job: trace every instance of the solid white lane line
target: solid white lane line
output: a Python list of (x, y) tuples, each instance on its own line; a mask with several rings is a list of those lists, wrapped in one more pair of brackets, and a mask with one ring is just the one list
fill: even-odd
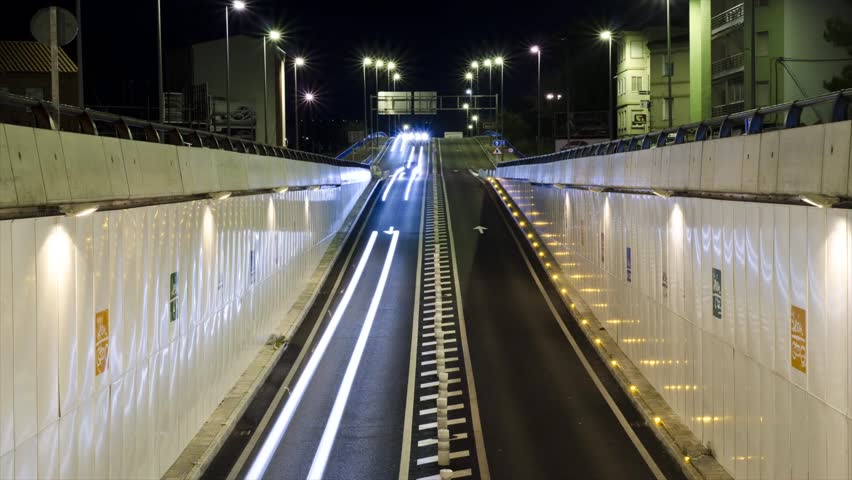
[[(421, 365), (424, 366), (433, 365), (437, 363), (436, 360), (429, 360), (421, 362)], [(456, 361), (458, 361), (458, 357), (447, 357), (449, 358), (445, 358), (445, 362), (448, 363)]]
[[(437, 414), (437, 407), (432, 407), (434, 408), (424, 409), (420, 410), (420, 415)], [(464, 406), (463, 402), (459, 404), (449, 405), (447, 407), (447, 411), (450, 411), (462, 409)]]
[[(417, 464), (421, 465), (438, 462), (438, 455), (435, 456), (425, 457), (417, 460)], [(450, 455), (450, 459), (454, 459), (459, 458), (468, 457), (470, 454), (469, 450), (463, 450), (465, 451), (451, 452)]]
[(396, 180), (398, 176), (404, 172), (404, 167), (399, 167), (391, 177), (388, 185), (383, 193), (382, 197), (382, 201), (385, 202), (392, 187)]
[[(432, 350), (428, 351), (424, 351), (421, 356), (435, 355), (435, 350)], [(458, 349), (454, 347), (455, 348), (447, 348), (444, 350), (446, 354), (447, 353), (457, 352)]]
[[(454, 237), (450, 234), (449, 239), (454, 276), (459, 318), (459, 325), (461, 340), (465, 348), (464, 365), (469, 395), (470, 410), (480, 478), (484, 480), (489, 480), (490, 476), (480, 418), (469, 345), (467, 338), (461, 289), (458, 276), (458, 265)], [(449, 205), (448, 193), (444, 176), (440, 175), (443, 189), (444, 204)], [(448, 231), (452, 233), (452, 224), (451, 211), (447, 209), (446, 216)], [(441, 170), (443, 170), (441, 143), (438, 141), (438, 157)]]
[[(434, 445), (438, 443), (438, 439), (426, 439), (418, 441), (418, 447), (422, 447), (427, 446)], [(467, 433), (462, 432), (457, 434), (451, 435), (450, 442), (457, 440), (467, 439), (468, 437)]]
[[(420, 401), (424, 401), (435, 400), (438, 398), (438, 394), (429, 394), (431, 395), (427, 395), (421, 396), (419, 397)], [(462, 395), (463, 392), (460, 390), (456, 391), (454, 391), (448, 392), (447, 396), (448, 398), (450, 397)], [(466, 439), (466, 433), (465, 435), (464, 433), (465, 437)]]
[(261, 478), (265, 472), (273, 453), (277, 449), (308, 386), (353, 295), (369, 259), (370, 254), (375, 244), (378, 233), (374, 231), (371, 235), (354, 273), (351, 282), (347, 287), (339, 304), (315, 348), (298, 380), (292, 390), (290, 396), (284, 405), (255, 459), (246, 477), (252, 480)]
[(399, 235), (399, 230), (393, 232), (388, 252), (373, 296), (363, 325), (337, 394), (324, 431), (307, 477), (310, 480), (318, 480), (322, 478), (339, 426), (351, 389), (356, 374), (380, 303), (394, 257)]
[(407, 480), (409, 476), (414, 403), (416, 382), (416, 369), (417, 355), (420, 299), (422, 286), (421, 282), (424, 248), (423, 234), (426, 221), (426, 182), (422, 190), (420, 230), (416, 276), (415, 280), (414, 303), (412, 317), (412, 327), (408, 382), (406, 390), (406, 404), (404, 416), (399, 475), (399, 480)]
[[(434, 376), (438, 374), (437, 370), (435, 370), (431, 371), (421, 372), (421, 377), (430, 376)], [(451, 368), (447, 368), (445, 369), (446, 373), (454, 373), (459, 371), (459, 368), (455, 367)]]
[[(466, 423), (466, 418), (462, 417), (461, 418), (449, 419), (447, 423), (449, 425), (456, 425)], [(437, 427), (437, 422), (422, 424), (418, 426), (419, 430), (424, 430), (433, 429)]]
[[(437, 381), (433, 381), (435, 382), (427, 382), (420, 385), (420, 388), (429, 388), (433, 387), (438, 386), (439, 382)], [(455, 378), (457, 379), (448, 379), (448, 384), (460, 383), (461, 379)]]

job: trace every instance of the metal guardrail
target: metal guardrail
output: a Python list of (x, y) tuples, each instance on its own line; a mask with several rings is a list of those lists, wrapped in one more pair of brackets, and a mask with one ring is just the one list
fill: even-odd
[(711, 114), (715, 117), (719, 117), (727, 115), (731, 115), (743, 111), (745, 103), (744, 100), (737, 101), (721, 105), (713, 106), (711, 110)]
[(728, 25), (744, 20), (744, 16), (745, 10), (744, 3), (741, 3), (711, 18), (711, 31), (714, 33)]
[[(258, 143), (224, 135), (167, 124), (163, 124), (67, 105), (60, 105), (60, 122), (65, 125), (65, 120), (71, 118), (69, 131), (91, 135), (112, 137), (181, 146), (215, 149), (283, 158), (343, 167), (370, 168), (360, 163), (337, 159), (318, 154)], [(0, 119), (5, 112), (14, 118), (15, 109), (27, 111), (31, 116), (30, 126), (43, 129), (58, 130), (56, 122), (52, 114), (57, 110), (53, 103), (7, 93), (0, 93)]]
[(729, 138), (738, 130), (745, 135), (764, 133), (764, 117), (773, 114), (785, 114), (784, 121), (772, 129), (789, 129), (801, 126), (801, 117), (804, 109), (830, 104), (831, 108), (830, 122), (847, 121), (850, 117), (850, 100), (852, 100), (852, 88), (840, 91), (806, 99), (741, 112), (712, 119), (639, 135), (586, 146), (577, 147), (551, 154), (504, 162), (499, 167), (504, 167), (547, 163), (569, 159), (604, 155), (634, 151), (707, 140), (713, 138)]
[(730, 72), (738, 71), (744, 67), (744, 53), (738, 53), (712, 63), (711, 66), (711, 74), (714, 79)]
[(384, 132), (378, 132), (368, 135), (367, 137), (355, 143), (336, 156), (335, 158), (339, 160), (343, 160), (357, 149), (367, 145), (368, 141), (374, 138), (386, 138), (389, 136)]

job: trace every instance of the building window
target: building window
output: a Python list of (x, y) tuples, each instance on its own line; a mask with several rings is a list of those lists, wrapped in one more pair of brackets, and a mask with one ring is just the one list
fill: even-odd
[(761, 31), (756, 33), (755, 44), (755, 56), (769, 56), (769, 31)]
[(631, 58), (636, 59), (640, 59), (644, 57), (643, 53), (643, 43), (639, 41), (630, 41), (630, 52)]
[(642, 77), (640, 76), (632, 76), (631, 79), (631, 91), (634, 92), (638, 92), (642, 90)]

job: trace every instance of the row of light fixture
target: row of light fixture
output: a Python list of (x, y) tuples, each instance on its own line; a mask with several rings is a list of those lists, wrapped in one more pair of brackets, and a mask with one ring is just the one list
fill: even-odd
[[(544, 248), (537, 241), (535, 229), (531, 227), (527, 229), (527, 222), (521, 218), (518, 209), (514, 208), (511, 198), (496, 179), (488, 176), (487, 180), (495, 191), (500, 197), (530, 244), (536, 252), (546, 269), (550, 270), (553, 266), (551, 262), (545, 259), (546, 255)], [(607, 350), (603, 340), (595, 331), (587, 319), (582, 318), (579, 323), (586, 332), (587, 337), (591, 339), (595, 345), (602, 350), (604, 357), (609, 357), (609, 364), (613, 372), (620, 372), (622, 376), (621, 365)], [(550, 277), (562, 296), (568, 299), (568, 289), (559, 284), (559, 273), (552, 273)], [(647, 406), (647, 404), (641, 397), (640, 389), (634, 384), (628, 382), (628, 391)], [(663, 420), (659, 415), (652, 418), (653, 423), (671, 436)], [(573, 317), (581, 318), (574, 303), (568, 303)], [(686, 453), (683, 457), (684, 463), (690, 463), (692, 458)]]

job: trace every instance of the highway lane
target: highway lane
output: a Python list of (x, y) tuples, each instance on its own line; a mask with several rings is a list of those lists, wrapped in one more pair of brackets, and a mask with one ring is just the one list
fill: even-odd
[[(551, 301), (557, 311), (555, 315), (534, 279), (512, 232), (504, 221), (503, 213), (482, 184), (467, 169), (488, 168), (489, 161), (476, 141), (466, 140), (440, 140), (439, 157), (447, 187), (468, 337), (487, 457), (492, 478), (655, 478), (655, 474), (632, 441), (567, 340), (559, 321), (570, 330), (575, 323), (555, 296)], [(680, 472), (623, 396), (594, 352), (587, 346), (585, 356), (648, 451), (652, 461), (666, 478), (680, 478)], [(474, 230), (475, 226), (487, 227), (483, 235)]]
[(430, 148), (424, 141), (417, 144), (399, 142), (389, 149), (382, 161), (382, 166), (392, 177), (382, 185), (385, 190), (367, 219), (363, 236), (356, 246), (352, 261), (333, 303), (310, 345), (310, 352), (305, 357), (282, 402), (238, 476), (255, 476), (262, 472), (262, 478), (393, 478), (398, 474), (408, 373), (415, 275), (418, 253), (425, 175), (411, 181), (417, 168), (426, 169)]

